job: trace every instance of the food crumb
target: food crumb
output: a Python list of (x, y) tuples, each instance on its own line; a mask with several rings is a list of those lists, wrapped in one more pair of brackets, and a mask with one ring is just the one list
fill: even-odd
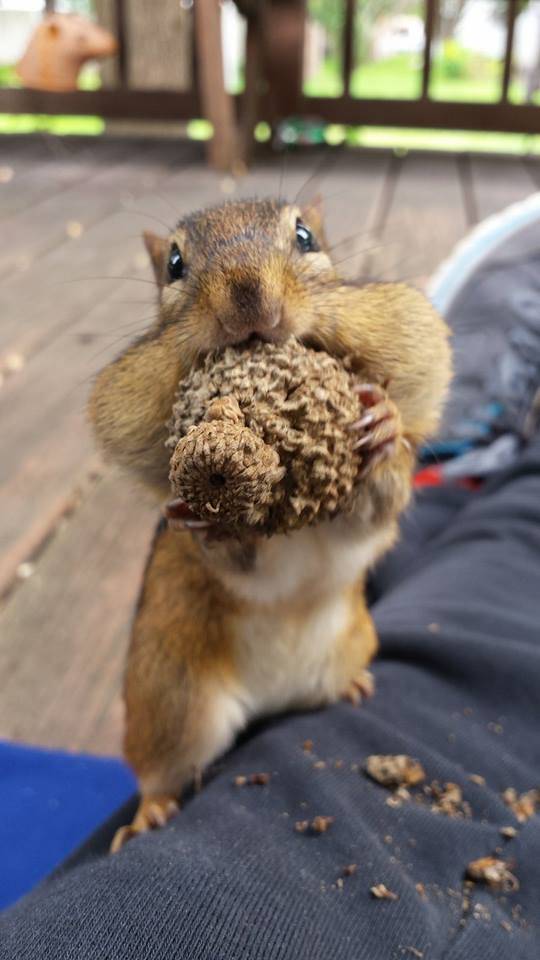
[(325, 833), (334, 822), (335, 818), (331, 816), (316, 815), (311, 821), (307, 820), (296, 821), (295, 826), (295, 832), (304, 833), (308, 831), (315, 834)]
[(323, 760), (319, 760), (313, 763), (313, 769), (325, 769), (326, 767), (326, 762)]
[(19, 353), (14, 352), (6, 355), (4, 359), (4, 368), (9, 373), (16, 373), (21, 371), (25, 365), (25, 359), (23, 355)]
[(478, 774), (468, 774), (468, 779), (472, 782), (480, 786), (485, 786), (486, 782), (485, 778)]
[(338, 877), (340, 878), (337, 878), (336, 883), (337, 888), (341, 890), (344, 886), (344, 880), (342, 877)]
[(415, 888), (419, 895), (422, 899), (427, 899), (425, 886), (422, 882), (418, 882), (415, 884)]
[(393, 841), (393, 837), (390, 835), (388, 834), (384, 836), (383, 840), (385, 844), (391, 844)]
[(511, 839), (517, 836), (517, 831), (515, 827), (510, 825), (501, 827), (499, 831), (502, 836), (508, 839)]
[(411, 799), (411, 795), (409, 790), (405, 787), (399, 786), (395, 792), (395, 796), (402, 800), (407, 801)]
[(432, 781), (427, 790), (427, 794), (431, 796), (433, 800), (431, 807), (432, 812), (445, 815), (451, 817), (472, 817), (472, 812), (470, 806), (463, 798), (461, 787), (457, 784), (448, 782), (441, 786), (437, 781)]
[(302, 748), (304, 752), (309, 753), (313, 751), (314, 744), (313, 740), (309, 739), (306, 739), (302, 744)]
[(343, 868), (342, 875), (345, 877), (353, 876), (358, 871), (358, 866), (355, 862), (347, 865)]
[(343, 767), (344, 763), (344, 761), (340, 759), (337, 759), (334, 764), (335, 769), (340, 769)]
[(480, 903), (475, 903), (473, 910), (473, 918), (476, 920), (480, 920), (486, 922), (491, 922), (491, 913), (487, 907)]
[(399, 899), (398, 895), (385, 886), (387, 885), (380, 883), (379, 884), (373, 885), (370, 889), (372, 896), (377, 899), (387, 899), (395, 901)]
[(335, 818), (332, 816), (327, 816), (317, 815), (311, 822), (310, 826), (312, 830), (316, 833), (323, 833), (327, 831), (334, 822)]
[(264, 772), (249, 774), (248, 776), (242, 775), (236, 776), (233, 781), (235, 786), (240, 787), (247, 785), (266, 785), (270, 782), (271, 774)]
[(35, 564), (30, 562), (23, 562), (17, 567), (16, 574), (19, 579), (25, 580), (30, 578), (34, 574), (35, 570)]
[(400, 948), (404, 953), (408, 953), (417, 958), (424, 958), (424, 952), (413, 946), (405, 946)]
[(13, 179), (14, 173), (14, 169), (9, 166), (0, 166), (0, 183), (4, 184), (8, 183)]
[(66, 221), (65, 227), (65, 231), (67, 236), (71, 239), (78, 239), (82, 235), (83, 231), (83, 225), (78, 221), (74, 220)]
[(535, 814), (537, 805), (540, 803), (540, 789), (533, 789), (519, 795), (514, 788), (510, 787), (502, 793), (502, 798), (506, 805), (512, 809), (518, 821), (525, 822)]
[(501, 922), (500, 920), (500, 926), (507, 932), (512, 932), (512, 926), (510, 922), (506, 920), (502, 920)]
[(365, 770), (370, 777), (384, 786), (391, 787), (404, 787), (416, 785), (425, 779), (425, 772), (421, 764), (416, 760), (406, 755), (370, 755), (366, 761)]
[(428, 623), (427, 628), (430, 633), (435, 634), (439, 633), (441, 628), (439, 623), (435, 622), (433, 622), (429, 624)]
[(467, 868), (467, 876), (471, 879), (478, 882), (483, 882), (494, 888), (500, 889), (506, 892), (516, 892), (519, 888), (519, 882), (516, 876), (511, 872), (509, 863), (491, 856), (480, 858), (470, 863)]

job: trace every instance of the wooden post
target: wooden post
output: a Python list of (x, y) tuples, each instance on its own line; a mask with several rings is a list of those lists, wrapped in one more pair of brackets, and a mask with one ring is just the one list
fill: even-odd
[(508, 90), (511, 77), (512, 54), (516, 15), (517, 15), (517, 4), (516, 0), (508, 0), (507, 17), (506, 29), (507, 29), (505, 53), (504, 59), (501, 98), (501, 102), (507, 102), (508, 98)]
[(245, 76), (245, 88), (241, 103), (240, 126), (240, 151), (243, 162), (249, 164), (253, 150), (253, 131), (258, 118), (258, 111), (260, 99), (260, 90), (261, 76), (260, 63), (262, 54), (260, 40), (260, 23), (257, 15), (250, 15), (247, 21)]
[(305, 0), (266, 0), (261, 5), (261, 43), (265, 77), (269, 85), (268, 95), (274, 121), (280, 120), (296, 111), (302, 95), (303, 50), (305, 21)]
[(422, 80), (422, 90), (421, 95), (422, 99), (427, 99), (429, 95), (429, 85), (431, 69), (431, 56), (433, 37), (435, 26), (435, 17), (436, 13), (435, 0), (426, 0), (425, 29), (425, 41)]
[(120, 83), (121, 88), (127, 89), (129, 85), (128, 80), (128, 45), (126, 25), (127, 18), (126, 15), (125, 0), (115, 0), (115, 8), (116, 30), (118, 45), (118, 67)]
[(220, 11), (218, 0), (194, 0), (199, 94), (204, 116), (213, 124), (214, 134), (208, 145), (208, 159), (211, 166), (220, 170), (230, 170), (238, 158), (237, 133), (233, 99), (225, 90), (223, 74)]
[(351, 80), (351, 74), (354, 67), (354, 25), (356, 4), (354, 0), (346, 0), (344, 29), (343, 38), (343, 62), (342, 66), (343, 84), (343, 92), (346, 97), (349, 93)]

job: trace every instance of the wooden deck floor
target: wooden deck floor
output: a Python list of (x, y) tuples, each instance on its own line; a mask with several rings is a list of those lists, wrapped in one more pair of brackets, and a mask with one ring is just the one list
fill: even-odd
[[(119, 751), (122, 713), (119, 693), (131, 610), (155, 517), (148, 503), (95, 454), (85, 421), (85, 400), (92, 375), (147, 325), (154, 310), (150, 274), (139, 236), (142, 228), (156, 226), (154, 218), (171, 224), (182, 212), (221, 199), (235, 185), (205, 169), (199, 149), (190, 144), (130, 140), (90, 141), (17, 138), (0, 142), (0, 298), (1, 442), (0, 584), (0, 737), (58, 747), (110, 754)], [(539, 161), (484, 157), (410, 154), (403, 157), (382, 153), (342, 153), (319, 185), (326, 200), (330, 240), (345, 271), (385, 278), (405, 278), (420, 285), (474, 223), (534, 191), (540, 180)], [(314, 157), (302, 156), (258, 165), (238, 186), (235, 195), (263, 195), (280, 190), (293, 197), (318, 164)]]

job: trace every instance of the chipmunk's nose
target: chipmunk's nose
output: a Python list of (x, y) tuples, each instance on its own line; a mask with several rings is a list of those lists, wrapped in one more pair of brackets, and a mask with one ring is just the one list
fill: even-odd
[(256, 277), (240, 278), (232, 277), (229, 286), (228, 307), (221, 314), (220, 318), (222, 327), (227, 337), (230, 342), (240, 342), (255, 335), (264, 338), (272, 338), (272, 332), (279, 326), (281, 318), (281, 306), (273, 297), (269, 297), (262, 287), (260, 280)]
[(259, 282), (254, 278), (243, 281), (232, 281), (230, 291), (232, 300), (237, 311), (241, 314), (246, 316), (252, 316), (261, 310), (261, 291)]

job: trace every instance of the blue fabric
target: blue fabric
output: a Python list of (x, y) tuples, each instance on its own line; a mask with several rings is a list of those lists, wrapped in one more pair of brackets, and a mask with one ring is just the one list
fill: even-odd
[(126, 766), (118, 760), (57, 752), (0, 742), (0, 909), (13, 903), (53, 869), (91, 834), (99, 824), (133, 793), (135, 787), (134, 778)]

